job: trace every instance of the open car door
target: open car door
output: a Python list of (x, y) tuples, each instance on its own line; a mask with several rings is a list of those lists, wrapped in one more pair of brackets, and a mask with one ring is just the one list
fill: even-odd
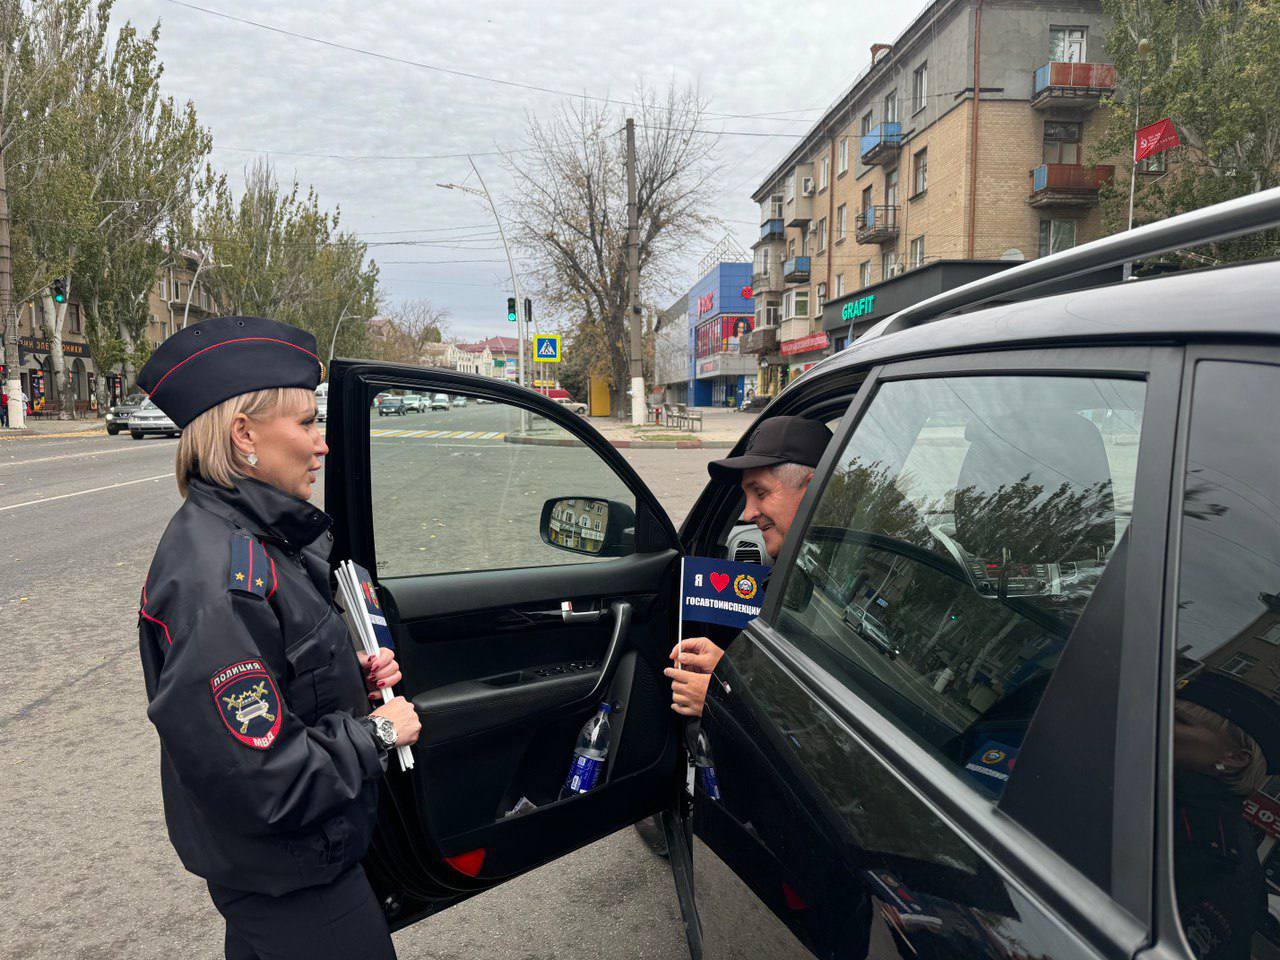
[[(336, 361), (330, 371), (326, 508), (336, 519), (334, 561), (351, 558), (373, 573), (404, 677), (396, 692), (412, 700), (424, 723), (412, 770), (404, 774), (393, 761), (382, 792), (379, 830), (364, 865), (395, 929), (672, 806), (678, 796), (679, 727), (662, 671), (674, 637), (680, 549), (676, 532), (651, 493), (617, 451), (584, 420), (560, 405), (511, 383), (448, 371), (361, 361)], [(603, 701), (612, 704), (611, 737), (603, 782), (587, 794), (560, 797), (578, 731)], [(369, 416), (378, 393), (423, 393), (422, 411), (389, 420)]]

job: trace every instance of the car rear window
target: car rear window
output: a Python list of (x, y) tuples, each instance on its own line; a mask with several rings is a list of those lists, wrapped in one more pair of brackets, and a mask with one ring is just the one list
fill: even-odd
[(974, 788), (994, 801), (1012, 776), (1027, 727), (1077, 619), (1129, 525), (1146, 386), (1141, 381), (1082, 377), (976, 376), (896, 381), (880, 386), (826, 482), (785, 584), (777, 628), (908, 734), (954, 767)]

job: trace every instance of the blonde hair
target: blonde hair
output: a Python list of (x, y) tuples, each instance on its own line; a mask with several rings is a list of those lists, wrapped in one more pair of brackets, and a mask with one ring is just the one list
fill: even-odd
[(250, 419), (266, 419), (278, 409), (288, 411), (313, 402), (312, 391), (296, 387), (277, 387), (242, 394), (228, 399), (200, 414), (182, 430), (176, 454), (175, 473), (179, 493), (185, 498), (188, 492), (188, 479), (194, 475), (213, 485), (234, 489), (236, 479), (251, 475), (251, 468), (232, 442), (231, 427), (236, 415), (243, 414)]
[(1175, 715), (1183, 722), (1213, 731), (1227, 738), (1236, 749), (1248, 751), (1251, 759), (1239, 772), (1219, 774), (1218, 778), (1236, 795), (1247, 796), (1261, 787), (1267, 778), (1267, 760), (1258, 743), (1237, 725), (1219, 714), (1199, 704), (1179, 699), (1175, 704)]

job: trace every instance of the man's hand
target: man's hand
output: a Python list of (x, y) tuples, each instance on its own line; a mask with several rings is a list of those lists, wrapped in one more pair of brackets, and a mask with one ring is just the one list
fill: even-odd
[(705, 637), (686, 638), (682, 643), (673, 648), (668, 657), (685, 669), (696, 673), (711, 674), (723, 655), (724, 651)]
[(672, 680), (672, 709), (683, 716), (697, 717), (702, 715), (711, 674), (723, 654), (723, 650), (704, 637), (688, 638), (671, 650), (670, 658), (677, 661), (677, 666), (665, 669), (664, 674)]
[(371, 657), (364, 653), (357, 653), (366, 687), (370, 691), (369, 698), (379, 702), (383, 699), (381, 689), (395, 686), (403, 678), (392, 650), (388, 648), (380, 648), (376, 657)]
[(679, 714), (688, 717), (700, 717), (703, 712), (707, 690), (711, 677), (709, 673), (697, 673), (676, 668), (666, 668), (663, 673), (672, 679), (672, 709)]

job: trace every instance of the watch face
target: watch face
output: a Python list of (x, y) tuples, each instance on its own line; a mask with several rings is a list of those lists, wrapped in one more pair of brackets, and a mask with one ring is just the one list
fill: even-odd
[(393, 747), (396, 742), (396, 737), (394, 725), (389, 719), (379, 717), (375, 721), (378, 734), (383, 743), (388, 747)]

